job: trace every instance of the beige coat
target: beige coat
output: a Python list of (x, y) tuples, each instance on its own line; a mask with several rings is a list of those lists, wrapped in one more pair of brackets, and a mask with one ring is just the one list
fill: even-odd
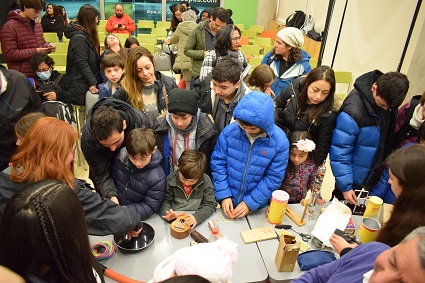
[(184, 49), (189, 35), (192, 30), (197, 27), (196, 22), (192, 21), (186, 21), (181, 23), (180, 23), (170, 39), (171, 44), (178, 44), (178, 51), (176, 60), (173, 66), (173, 69), (178, 70), (178, 69), (187, 70), (191, 69), (191, 59), (184, 54)]

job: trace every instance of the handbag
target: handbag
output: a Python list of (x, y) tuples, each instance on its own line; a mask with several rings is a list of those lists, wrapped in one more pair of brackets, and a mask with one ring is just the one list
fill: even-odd
[[(170, 58), (171, 66), (173, 67), (177, 57), (177, 52), (174, 51), (171, 47), (171, 45), (165, 45), (163, 42), (162, 47), (162, 52), (170, 56)], [(173, 69), (173, 72), (176, 74), (181, 74), (181, 70), (179, 69)]]
[(321, 265), (329, 263), (336, 260), (336, 258), (334, 254), (328, 251), (316, 250), (312, 250), (303, 253), (298, 256), (297, 261), (299, 266), (302, 271), (306, 271)]
[(172, 71), (172, 69), (171, 56), (162, 50), (161, 50), (159, 51), (158, 51), (154, 54), (155, 68), (158, 71)]

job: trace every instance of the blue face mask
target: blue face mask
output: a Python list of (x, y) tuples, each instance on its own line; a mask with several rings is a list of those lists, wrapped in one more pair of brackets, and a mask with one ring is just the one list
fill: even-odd
[(37, 76), (41, 79), (45, 81), (48, 80), (49, 80), (49, 79), (51, 75), (50, 71), (48, 70), (49, 71), (37, 72), (36, 71)]

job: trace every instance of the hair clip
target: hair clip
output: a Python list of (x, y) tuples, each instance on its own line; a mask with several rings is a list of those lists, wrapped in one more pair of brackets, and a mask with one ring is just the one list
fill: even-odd
[(298, 141), (296, 141), (298, 142), (291, 144), (296, 146), (298, 150), (305, 152), (311, 152), (315, 149), (316, 145), (315, 144), (312, 140), (307, 139), (303, 139)]

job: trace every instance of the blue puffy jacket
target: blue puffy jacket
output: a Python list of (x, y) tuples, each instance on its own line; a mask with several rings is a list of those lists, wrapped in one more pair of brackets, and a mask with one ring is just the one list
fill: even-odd
[(233, 122), (224, 128), (219, 137), (211, 158), (211, 167), (216, 199), (220, 202), (224, 199), (232, 198), (234, 208), (244, 200), (251, 212), (263, 207), (269, 203), (273, 191), (279, 188), (284, 176), (288, 160), (289, 143), (285, 134), (278, 126), (274, 125), (274, 105), (270, 96), (259, 92), (250, 92), (240, 101), (234, 111), (234, 118), (246, 121), (264, 130), (267, 137), (258, 137), (252, 144), (244, 131), (237, 122)]
[(332, 138), (332, 142), (330, 150), (330, 162), (337, 186), (343, 192), (351, 190), (364, 183), (369, 171), (379, 168), (385, 156), (388, 152), (388, 146), (391, 146), (392, 134), (394, 128), (397, 113), (391, 113), (391, 111), (386, 111), (376, 106), (371, 89), (372, 85), (382, 74), (382, 72), (375, 70), (359, 77), (355, 82), (354, 89), (345, 100), (336, 119), (336, 126)]
[(151, 160), (144, 168), (140, 169), (137, 168), (130, 162), (126, 148), (122, 148), (116, 157), (113, 168), (113, 177), (118, 190), (118, 198), (121, 205), (124, 205), (138, 212), (143, 220), (158, 212), (165, 195), (166, 189), (166, 175), (160, 164), (162, 156), (158, 149), (152, 155)]
[(269, 52), (265, 55), (261, 63), (262, 64), (266, 64), (270, 66), (273, 70), (276, 77), (274, 81), (270, 87), (277, 96), (290, 84), (292, 80), (305, 74), (309, 73), (312, 69), (309, 63), (311, 56), (305, 51), (301, 50), (301, 54), (302, 56), (301, 60), (296, 62), (292, 64), (286, 72), (279, 77), (280, 64), (283, 60), (274, 60), (273, 58), (274, 56)]

